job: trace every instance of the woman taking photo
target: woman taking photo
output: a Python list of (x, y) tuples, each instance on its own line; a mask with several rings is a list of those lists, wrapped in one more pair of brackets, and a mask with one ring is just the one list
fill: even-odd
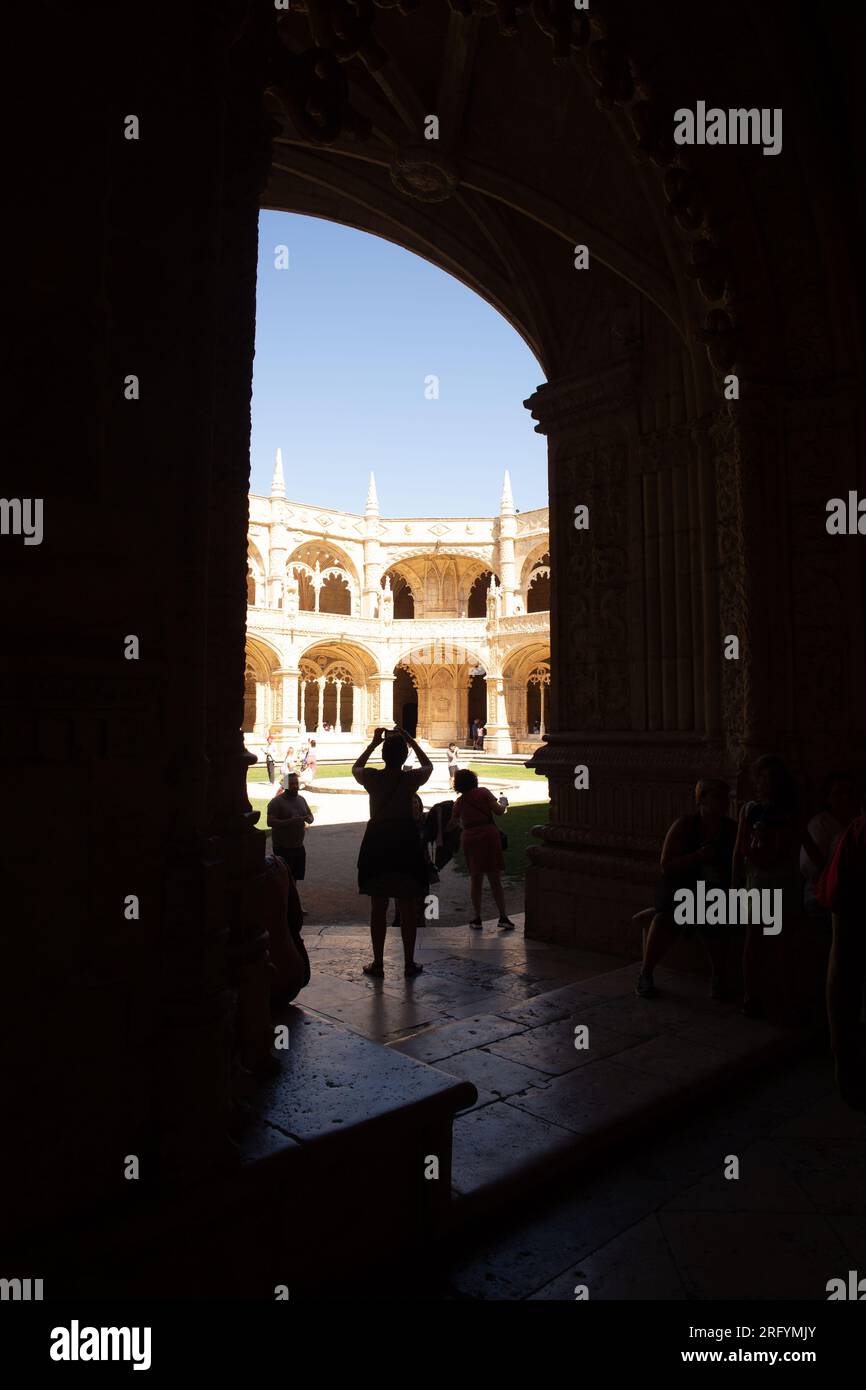
[(499, 911), (499, 928), (513, 929), (515, 924), (508, 919), (501, 881), (501, 873), (504, 866), (501, 835), (493, 817), (505, 814), (509, 803), (503, 795), (497, 800), (490, 791), (479, 787), (477, 775), (467, 768), (455, 772), (454, 788), (460, 794), (454, 805), (451, 825), (458, 823), (462, 828), (462, 847), (470, 875), (472, 904), (475, 914), (469, 925), (476, 929), (482, 928), (481, 909), (483, 881), (486, 875), (495, 902)]
[[(407, 978), (417, 975), (423, 968), (413, 960), (418, 917), (418, 901), (426, 896), (429, 884), (427, 862), (413, 812), (414, 799), (418, 790), (430, 777), (434, 766), (413, 738), (396, 728), (390, 734), (378, 727), (371, 742), (353, 765), (352, 774), (368, 793), (370, 800), (370, 817), (360, 849), (358, 861), (359, 892), (371, 898), (370, 925), (373, 953), (373, 962), (363, 967), (364, 973), (375, 978), (384, 977), (384, 949), (387, 929), (386, 918), (389, 898), (396, 898), (404, 953), (404, 973)], [(368, 769), (366, 764), (373, 751), (381, 744), (384, 770)], [(410, 771), (403, 769), (410, 747), (417, 757), (421, 767)]]

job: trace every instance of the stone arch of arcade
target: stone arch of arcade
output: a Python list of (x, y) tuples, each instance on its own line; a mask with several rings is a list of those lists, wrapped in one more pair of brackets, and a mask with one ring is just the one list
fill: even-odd
[[(826, 539), (795, 510), (787, 532), (778, 526), (770, 494), (754, 485), (748, 461), (772, 445), (775, 486), (789, 497), (805, 486), (795, 417), (818, 428), (835, 458), (844, 432), (807, 390), (793, 407), (781, 381), (816, 382), (822, 353), (839, 383), (839, 412), (855, 411), (844, 323), (833, 298), (841, 267), (825, 252), (805, 284), (768, 250), (774, 240), (806, 250), (812, 235), (804, 173), (785, 165), (786, 197), (758, 151), (676, 147), (671, 137), (673, 108), (725, 78), (702, 35), (706, 19), (681, 2), (665, 9), (673, 54), (694, 45), (684, 89), (682, 69), (662, 58), (657, 33), (635, 9), (627, 19), (603, 0), (553, 41), (528, 17), (514, 23), (520, 39), (506, 36), (468, 0), (471, 17), (443, 17), (440, 97), (447, 110), (445, 154), (421, 139), (427, 99), (407, 30), (417, 16), (375, 12), (375, 30), (388, 72), (348, 63), (349, 87), (327, 144), (288, 113), (276, 83), (269, 108), (279, 123), (266, 205), (332, 218), (396, 241), (449, 270), (497, 307), (529, 343), (549, 377), (527, 404), (549, 443), (551, 671), (548, 734), (534, 764), (551, 780), (551, 833), (530, 857), (528, 930), (542, 930), (544, 885), (568, 876), (576, 903), (585, 871), (628, 858), (649, 883), (653, 870), (649, 848), (701, 768), (741, 780), (750, 758), (779, 727), (800, 732), (783, 751), (815, 771), (818, 747), (843, 749), (842, 728), (863, 722), (844, 679), (829, 727), (813, 673), (827, 664), (864, 675), (863, 640), (833, 644), (807, 619), (808, 636), (769, 622), (767, 606), (750, 601), (759, 547), (774, 551), (782, 575), (784, 546), (806, 544), (814, 590), (798, 599), (804, 614), (817, 605), (833, 630), (843, 577), (825, 562)], [(563, 204), (552, 168), (565, 157), (577, 182), (589, 159), (599, 175), (598, 151), (607, 152), (591, 208)], [(498, 148), (478, 144), (471, 112), (497, 109), (497, 96), (485, 80), (495, 71), (510, 93)], [(766, 55), (776, 40), (759, 16), (742, 16), (757, 85), (768, 103)], [(568, 770), (589, 741), (595, 770), (593, 789), (577, 804)], [(550, 85), (549, 128), (528, 95), (542, 72)], [(740, 663), (722, 662), (722, 633), (748, 633)], [(629, 759), (645, 766), (640, 795), (622, 796)], [(767, 672), (779, 671), (791, 707), (781, 719)], [(302, 15), (282, 21), (294, 48), (309, 40)], [(581, 538), (571, 522), (576, 504), (589, 506), (592, 526)], [(723, 390), (730, 372), (749, 385), (734, 405)], [(573, 827), (592, 843), (595, 856), (570, 852)], [(586, 246), (593, 271), (576, 273), (572, 248)], [(581, 915), (605, 934), (606, 903)], [(411, 32), (437, 26), (426, 16)], [(821, 342), (814, 356), (797, 345)]]
[(382, 585), (389, 577), (394, 595), (394, 618), (484, 617), (486, 613), (486, 595), (492, 574), (488, 561), (473, 553), (436, 551), (427, 551), (394, 559), (382, 576)]
[(314, 642), (300, 654), (298, 665), (296, 719), (300, 733), (315, 733), (319, 735), (350, 735), (356, 740), (364, 736), (376, 684), (377, 664), (372, 654), (357, 643), (325, 641)]
[(520, 585), (526, 612), (545, 612), (550, 610), (550, 557), (548, 543), (545, 541), (534, 549), (524, 562), (521, 572)]
[(265, 641), (258, 637), (248, 637), (245, 645), (244, 696), (242, 729), (249, 741), (264, 740), (278, 720), (280, 691), (276, 673), (280, 668), (279, 653)]
[(248, 541), (247, 603), (252, 606), (266, 601), (267, 567), (259, 549), (253, 541)]
[(480, 655), (458, 639), (449, 638), (426, 645), (417, 644), (407, 647), (399, 656), (394, 665), (394, 720), (399, 723), (407, 708), (411, 709), (416, 722), (416, 735), (436, 746), (443, 746), (453, 740), (465, 740), (473, 714), (486, 718), (486, 668)]
[(520, 740), (531, 740), (547, 733), (551, 676), (550, 646), (545, 643), (531, 643), (511, 651), (503, 662), (503, 690), (508, 724)]
[(355, 566), (342, 549), (325, 539), (304, 542), (293, 550), (286, 563), (286, 575), (290, 586), (297, 585), (298, 610), (347, 615), (359, 612), (361, 585)]

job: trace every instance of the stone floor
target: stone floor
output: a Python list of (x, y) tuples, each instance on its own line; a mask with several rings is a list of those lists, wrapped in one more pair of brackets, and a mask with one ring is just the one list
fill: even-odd
[[(672, 1123), (666, 1121), (646, 1130), (639, 1146), (547, 1188), (543, 1200), (490, 1222), (456, 1253), (427, 1296), (473, 1300), (573, 1300), (578, 1284), (595, 1300), (826, 1300), (826, 1281), (866, 1267), (866, 1116), (848, 1109), (835, 1095), (831, 1065), (825, 1057), (809, 1056), (727, 1089)], [(731, 1154), (739, 1158), (739, 1179), (725, 1178), (725, 1166)]]
[(664, 992), (652, 1002), (634, 996), (636, 967), (597, 953), (562, 949), (524, 939), (521, 930), (504, 933), (488, 922), (482, 931), (432, 925), (424, 929), (417, 955), (426, 968), (420, 977), (404, 980), (398, 932), (389, 931), (384, 981), (370, 981), (360, 971), (370, 952), (366, 928), (351, 924), (304, 931), (313, 964), (313, 980), (296, 1002), (391, 1048), (476, 1085), (478, 1100), (455, 1120), (453, 1186), (457, 1223), (530, 1192), (538, 1185), (649, 1128), (723, 1086), (803, 1046), (797, 1035), (763, 1022), (741, 1018), (734, 1003), (709, 1001), (705, 978), (660, 969), (655, 977)]

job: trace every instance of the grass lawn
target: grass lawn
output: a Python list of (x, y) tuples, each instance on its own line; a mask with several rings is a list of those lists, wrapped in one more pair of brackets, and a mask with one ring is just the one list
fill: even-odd
[[(351, 764), (324, 765), (320, 763), (317, 768), (317, 780), (328, 778), (351, 776)], [(247, 773), (247, 780), (254, 782), (264, 782), (268, 781), (266, 768), (255, 766)], [(385, 766), (380, 762), (371, 759), (367, 765), (378, 769)]]
[(538, 781), (538, 775), (535, 771), (518, 764), (503, 764), (470, 762), (468, 765), (469, 769), (476, 773), (482, 783), (485, 778), (492, 778), (496, 780), (527, 780)]
[[(485, 778), (498, 780), (537, 780), (537, 773), (520, 765), (476, 763), (469, 762), (469, 768), (477, 774), (482, 782)], [(317, 770), (317, 779), (351, 776), (351, 764), (347, 763), (327, 765), (319, 763)], [(266, 767), (257, 765), (248, 770), (248, 780), (254, 782), (263, 782), (268, 781)], [(380, 760), (371, 759), (367, 765), (374, 768), (380, 768), (384, 766)]]
[[(549, 823), (549, 802), (540, 802), (521, 806), (511, 806), (504, 817), (497, 819), (497, 826), (505, 832), (508, 838), (508, 847), (504, 852), (505, 865), (503, 875), (520, 880), (525, 876), (527, 847), (541, 843), (531, 835), (532, 826)], [(454, 861), (455, 871), (464, 874), (468, 873), (463, 853), (458, 853)]]

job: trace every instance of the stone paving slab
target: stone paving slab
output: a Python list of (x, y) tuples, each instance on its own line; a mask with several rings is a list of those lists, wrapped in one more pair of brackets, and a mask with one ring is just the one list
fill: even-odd
[[(527, 941), (520, 931), (503, 933), (489, 920), (480, 934), (459, 926), (435, 924), (419, 932), (416, 956), (425, 966), (422, 976), (404, 980), (399, 933), (388, 932), (385, 981), (371, 981), (360, 972), (370, 953), (367, 925), (356, 921), (306, 931), (315, 975), (297, 1002), (400, 1054), (434, 1065), (445, 1076), (470, 1080), (478, 1092), (476, 1103), (455, 1118), (453, 1177), (458, 1222), (609, 1148), (718, 1087), (799, 1046), (798, 1036), (760, 1020), (742, 1019), (733, 1004), (709, 1000), (707, 979), (661, 968), (656, 975), (661, 994), (651, 1001), (635, 997), (637, 967), (614, 957)], [(695, 1157), (695, 1177), (725, 1140), (708, 1133)], [(575, 1027), (587, 1026), (589, 1047), (575, 1048)]]
[(664, 1237), (682, 1278), (687, 1298), (706, 1300), (826, 1300), (826, 1280), (835, 1275), (845, 1276), (847, 1250), (822, 1215), (811, 1213), (734, 1212), (717, 1213), (661, 1212), (658, 1218)]
[(669, 1249), (665, 1234), (656, 1214), (651, 1214), (593, 1254), (575, 1262), (570, 1269), (530, 1296), (530, 1301), (574, 1301), (576, 1285), (585, 1285), (593, 1300), (684, 1300), (687, 1296), (685, 1286)]

